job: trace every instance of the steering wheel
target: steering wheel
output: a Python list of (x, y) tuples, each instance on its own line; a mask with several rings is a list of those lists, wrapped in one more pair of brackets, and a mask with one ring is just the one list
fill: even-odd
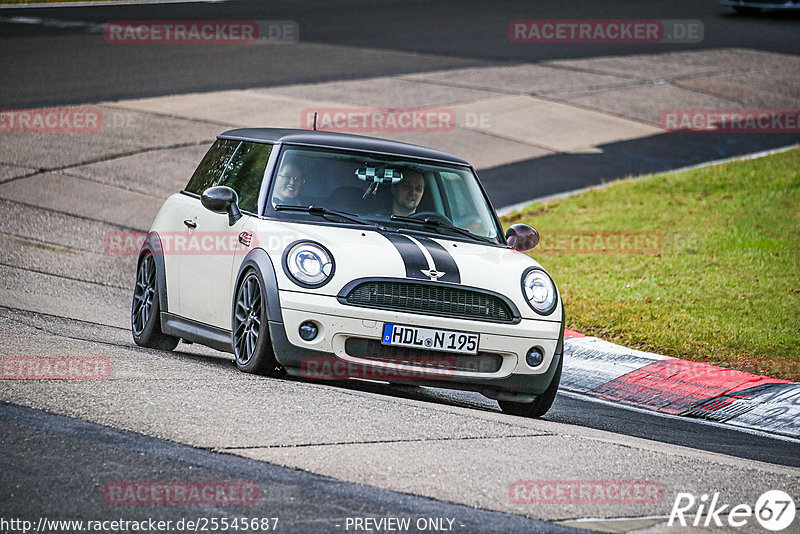
[(432, 211), (424, 211), (422, 212), (418, 212), (411, 215), (412, 218), (419, 219), (423, 220), (428, 219), (434, 220), (452, 225), (452, 220), (446, 216), (440, 213)]

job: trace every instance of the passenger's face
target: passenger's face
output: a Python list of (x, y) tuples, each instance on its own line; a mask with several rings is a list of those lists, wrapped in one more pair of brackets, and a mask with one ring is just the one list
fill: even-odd
[(422, 175), (408, 172), (404, 173), (404, 177), (402, 181), (394, 185), (394, 202), (395, 214), (402, 215), (413, 214), (420, 202), (424, 192), (424, 179)]
[(293, 199), (297, 197), (304, 182), (300, 167), (294, 163), (289, 163), (282, 167), (277, 176), (277, 181), (275, 191), (275, 196), (282, 199)]

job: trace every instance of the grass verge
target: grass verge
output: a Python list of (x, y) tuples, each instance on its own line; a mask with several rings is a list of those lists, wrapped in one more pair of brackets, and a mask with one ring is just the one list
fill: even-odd
[(560, 200), (532, 205), (501, 219), (505, 227), (516, 222), (528, 223), (541, 231), (541, 244), (529, 254), (548, 269), (562, 292), (569, 328), (639, 349), (800, 382), (800, 148), (780, 154), (693, 170), (618, 181), (604, 187)]

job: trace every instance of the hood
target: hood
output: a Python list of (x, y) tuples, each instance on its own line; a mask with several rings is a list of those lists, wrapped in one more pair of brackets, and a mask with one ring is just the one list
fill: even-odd
[[(523, 272), (530, 267), (541, 266), (526, 254), (503, 247), (450, 240), (442, 236), (426, 235), (411, 233), (381, 232), (368, 228), (363, 229), (315, 224), (270, 222), (270, 230), (256, 232), (260, 246), (268, 242), (272, 244), (269, 248), (262, 246), (271, 256), (276, 269), (280, 289), (335, 296), (352, 280), (364, 278), (392, 278), (431, 281), (483, 289), (504, 295), (516, 305), (522, 317), (527, 318), (560, 320), (560, 303), (551, 315), (543, 317), (532, 310), (522, 295), (521, 280)], [(282, 264), (283, 253), (290, 244), (301, 240), (315, 241), (328, 249), (334, 258), (335, 270), (332, 280), (321, 288), (305, 289), (294, 284), (283, 271)]]

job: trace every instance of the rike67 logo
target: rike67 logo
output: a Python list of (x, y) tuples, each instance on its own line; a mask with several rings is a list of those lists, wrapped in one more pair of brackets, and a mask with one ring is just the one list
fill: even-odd
[(757, 500), (754, 507), (747, 503), (735, 504), (725, 503), (718, 491), (712, 495), (704, 494), (697, 498), (690, 493), (679, 492), (676, 496), (668, 522), (668, 526), (678, 525), (684, 527), (715, 527), (740, 528), (751, 523), (753, 516), (762, 527), (770, 531), (782, 531), (794, 523), (796, 512), (795, 502), (789, 494), (780, 490), (771, 490), (762, 494)]

